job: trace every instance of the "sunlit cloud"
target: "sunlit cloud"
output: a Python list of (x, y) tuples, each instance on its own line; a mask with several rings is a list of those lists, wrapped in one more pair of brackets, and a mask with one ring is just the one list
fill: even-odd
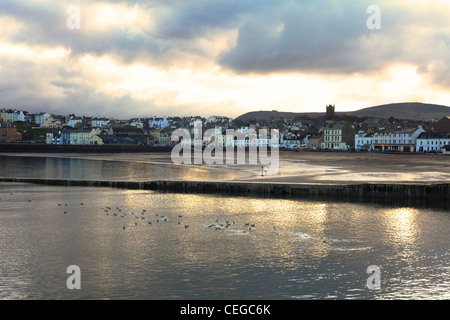
[[(64, 0), (19, 1), (4, 0), (0, 12), (0, 104), (28, 108), (32, 111), (50, 110), (64, 114), (76, 111), (91, 114), (110, 113), (117, 116), (186, 115), (193, 113), (205, 116), (224, 113), (233, 117), (253, 110), (273, 110), (299, 112), (322, 112), (325, 104), (334, 103), (340, 111), (349, 111), (384, 103), (411, 101), (445, 104), (449, 101), (450, 71), (450, 5), (448, 1), (433, 0), (427, 1), (368, 1), (312, 1), (241, 0), (147, 1), (129, 0), (77, 1), (81, 14), (81, 30), (70, 30), (66, 27), (67, 7), (76, 3)], [(381, 8), (382, 30), (370, 30), (366, 27), (367, 7), (373, 3)]]

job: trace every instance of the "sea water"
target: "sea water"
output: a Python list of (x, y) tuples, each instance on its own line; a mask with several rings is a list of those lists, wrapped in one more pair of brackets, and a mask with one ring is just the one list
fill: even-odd
[[(391, 207), (383, 205), (208, 195), (161, 193), (151, 191), (93, 188), (40, 186), (22, 183), (0, 183), (0, 299), (446, 299), (450, 298), (449, 212), (435, 209), (407, 207)], [(74, 265), (79, 267), (81, 289), (69, 290), (67, 268)], [(380, 267), (380, 290), (368, 288), (368, 266)]]

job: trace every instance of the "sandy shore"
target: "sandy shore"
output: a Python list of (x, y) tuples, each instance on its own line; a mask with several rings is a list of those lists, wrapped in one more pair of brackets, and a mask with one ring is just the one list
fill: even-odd
[[(240, 181), (295, 183), (340, 184), (363, 183), (450, 183), (450, 156), (427, 154), (392, 154), (372, 153), (308, 152), (296, 152), (280, 151), (280, 164), (277, 174), (260, 177), (260, 166), (240, 166), (246, 170), (255, 170), (255, 178), (242, 178)], [(151, 163), (172, 163), (170, 153), (129, 153), (107, 154), (66, 154), (2, 153), (0, 155), (13, 156), (81, 158), (85, 159), (140, 162)], [(232, 166), (235, 171), (237, 165), (224, 165)]]

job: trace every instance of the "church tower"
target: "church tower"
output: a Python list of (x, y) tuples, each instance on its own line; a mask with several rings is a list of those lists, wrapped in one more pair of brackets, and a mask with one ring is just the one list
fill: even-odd
[(330, 121), (334, 120), (335, 114), (335, 105), (327, 105), (326, 108), (326, 121)]

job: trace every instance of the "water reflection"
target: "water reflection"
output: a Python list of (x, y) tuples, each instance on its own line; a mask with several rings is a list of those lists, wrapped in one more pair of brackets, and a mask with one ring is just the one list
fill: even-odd
[(401, 208), (387, 209), (383, 215), (384, 221), (385, 226), (390, 238), (393, 243), (412, 244), (416, 242), (418, 237), (417, 215), (421, 212), (416, 208)]
[(129, 161), (112, 161), (69, 158), (33, 157), (16, 157), (0, 156), (0, 177), (23, 177), (34, 178), (67, 179), (106, 180), (122, 180), (135, 181), (156, 180), (160, 179), (165, 180), (230, 180), (254, 176), (257, 172), (253, 170), (241, 170), (236, 166), (217, 166), (183, 165), (178, 166), (170, 163), (153, 163)]
[[(127, 299), (325, 299), (346, 298), (353, 299), (438, 298), (447, 297), (450, 291), (449, 274), (450, 255), (448, 251), (450, 216), (447, 211), (356, 203), (211, 195), (184, 194), (100, 188), (58, 187), (0, 183), (0, 297), (44, 298)], [(84, 274), (81, 292), (70, 292), (65, 288), (66, 267), (73, 264), (79, 265)], [(382, 269), (382, 290), (375, 293), (365, 288), (366, 267), (378, 263)], [(78, 172), (93, 168), (77, 164)], [(127, 171), (118, 175), (133, 175), (133, 170)], [(211, 229), (211, 224), (223, 226)], [(106, 212), (102, 208), (112, 208)]]

